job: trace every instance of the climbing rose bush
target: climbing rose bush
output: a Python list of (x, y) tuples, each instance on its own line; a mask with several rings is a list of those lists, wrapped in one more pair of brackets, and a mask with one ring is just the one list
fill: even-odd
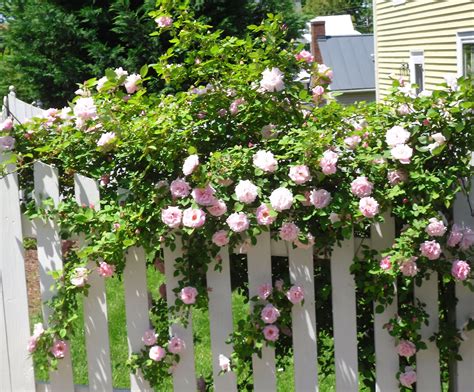
[[(395, 79), (392, 94), (380, 103), (344, 107), (335, 102), (329, 86), (335, 75), (325, 64), (317, 64), (303, 48), (285, 41), (285, 29), (278, 17), (271, 16), (259, 26), (250, 26), (248, 38), (223, 37), (189, 15), (187, 8), (166, 0), (152, 16), (157, 24), (157, 34), (170, 38), (170, 49), (151, 66), (144, 66), (137, 74), (119, 67), (84, 83), (76, 92), (77, 96), (65, 109), (48, 109), (42, 117), (14, 126), (10, 119), (0, 124), (0, 150), (21, 172), (26, 196), (32, 191), (31, 165), (36, 159), (58, 166), (63, 199), (58, 207), (37, 208), (30, 200), (27, 210), (31, 218), (55, 217), (64, 236), (85, 232), (85, 242), (64, 251), (64, 271), (55, 273), (57, 294), (49, 303), (53, 311), (45, 331), (35, 330), (27, 346), (42, 366), (54, 368), (67, 350), (67, 342), (75, 332), (72, 326), (77, 309), (77, 296), (87, 295), (91, 273), (106, 279), (123, 274), (126, 249), (142, 245), (150, 262), (163, 256), (163, 248), (183, 244), (184, 254), (174, 262), (179, 280), (170, 312), (185, 325), (190, 309), (207, 306), (206, 272), (211, 262), (220, 270), (219, 251), (225, 246), (245, 253), (264, 232), (292, 247), (314, 250), (315, 254), (328, 254), (336, 243), (387, 219), (390, 212), (397, 222), (397, 236), (390, 248), (377, 252), (364, 243), (352, 267), (358, 289), (367, 301), (375, 301), (379, 313), (398, 295), (407, 298), (414, 285), (436, 272), (445, 286), (459, 282), (472, 290), (472, 261), (473, 229), (453, 221), (452, 208), (456, 194), (470, 189), (470, 151), (474, 150), (473, 115), (473, 87), (469, 80), (450, 81), (431, 93), (415, 95), (409, 83)], [(235, 349), (231, 357), (220, 358), (221, 370), (241, 372), (266, 344), (289, 356), (287, 341), (291, 335), (291, 308), (303, 304), (305, 295), (300, 282), (263, 282), (257, 297), (250, 298), (252, 309), (229, 339)], [(185, 347), (177, 337), (168, 338), (169, 322), (154, 304), (152, 310), (153, 332), (144, 332), (144, 348), (130, 357), (131, 369), (140, 369), (153, 386), (172, 373)], [(419, 330), (428, 318), (422, 303), (404, 302), (385, 328), (397, 340), (393, 350), (401, 355), (400, 384), (408, 389), (416, 382), (415, 353), (426, 347)], [(102, 207), (76, 205), (71, 187), (75, 172), (100, 180)], [(462, 343), (461, 330), (445, 328), (431, 337), (443, 349), (456, 350)], [(303, 69), (313, 75), (310, 91), (295, 78)], [(147, 83), (160, 82), (164, 87), (160, 94), (147, 93)], [(90, 261), (96, 261), (97, 269), (90, 269)], [(164, 285), (159, 291), (166, 296)]]

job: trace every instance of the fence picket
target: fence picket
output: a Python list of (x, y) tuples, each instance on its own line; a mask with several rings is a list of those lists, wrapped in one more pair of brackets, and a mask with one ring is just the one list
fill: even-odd
[[(133, 247), (128, 249), (126, 257), (126, 265), (123, 274), (125, 294), (126, 319), (127, 329), (127, 337), (129, 353), (138, 352), (143, 348), (142, 337), (145, 331), (150, 328), (146, 272), (146, 263), (144, 251), (142, 248)], [(130, 374), (131, 384), (131, 392), (146, 391), (152, 391), (152, 389), (144, 378), (141, 372), (137, 370), (137, 374)]]
[(213, 368), (214, 390), (217, 392), (226, 392), (237, 391), (236, 376), (234, 372), (230, 372), (220, 375), (219, 356), (221, 354), (229, 358), (232, 353), (232, 346), (225, 343), (226, 340), (233, 331), (232, 312), (232, 296), (230, 276), (229, 254), (227, 246), (218, 253), (221, 259), (220, 263), (221, 271), (215, 271), (216, 260), (211, 263), (207, 272), (207, 285), (209, 289), (209, 306), (210, 326), (211, 344), (213, 359)]
[(318, 391), (317, 353), (316, 330), (315, 298), (314, 293), (314, 276), (313, 249), (294, 249), (290, 244), (289, 249), (289, 263), (290, 277), (292, 284), (298, 285), (302, 287), (305, 295), (303, 305), (295, 304), (292, 309), (292, 332), (294, 352), (294, 379), (296, 392), (303, 392)]
[(11, 366), (9, 358), (8, 339), (6, 325), (6, 319), (5, 308), (3, 294), (3, 282), (2, 271), (0, 268), (0, 347), (4, 347), (3, 348), (0, 353), (0, 391), (12, 391), (11, 385), (11, 381), (10, 372)]
[[(457, 385), (457, 392), (472, 390), (474, 379), (472, 365), (474, 362), (474, 330), (464, 332), (466, 339), (461, 342), (459, 353), (464, 360), (457, 362), (457, 373), (455, 377), (455, 381)], [(470, 317), (474, 316), (474, 293), (471, 291), (460, 282), (457, 282), (455, 288), (458, 301), (456, 308), (456, 321), (458, 330), (463, 328)], [(470, 191), (467, 195), (460, 193), (457, 195), (454, 207), (454, 221), (459, 224), (463, 224), (474, 229), (474, 217), (471, 208), (474, 204), (474, 179), (473, 177)], [(471, 261), (471, 268), (473, 268), (472, 259)]]
[(433, 333), (438, 331), (439, 314), (438, 313), (438, 276), (436, 272), (432, 272), (429, 280), (423, 280), (421, 287), (415, 286), (415, 295), (421, 302), (427, 304), (425, 309), (429, 316), (429, 326), (422, 325), (421, 330), (421, 336), (423, 340), (427, 345), (427, 350), (421, 350), (416, 354), (417, 388), (422, 391), (426, 390), (432, 392), (441, 391), (441, 385), (439, 359), (439, 352), (435, 343), (428, 340)]
[[(397, 312), (398, 306), (397, 298), (395, 297), (392, 303), (388, 305), (382, 313), (377, 313), (374, 311), (374, 330), (376, 370), (376, 392), (394, 392), (399, 391), (398, 382), (395, 376), (399, 369), (399, 361), (398, 354), (394, 351), (395, 342), (393, 338), (384, 327)], [(395, 222), (389, 213), (384, 213), (384, 223), (377, 223), (371, 226), (371, 247), (379, 252), (391, 247), (395, 238)], [(378, 304), (374, 303), (374, 310)]]
[[(36, 221), (38, 258), (40, 265), (40, 285), (42, 300), (44, 302), (50, 299), (55, 293), (49, 289), (54, 282), (52, 277), (48, 273), (55, 270), (62, 270), (63, 266), (61, 251), (61, 237), (60, 239), (57, 223), (49, 220), (45, 222), (39, 219)], [(56, 206), (59, 202), (59, 182), (57, 169), (52, 166), (39, 162), (34, 163), (34, 185), (35, 199), (37, 204), (41, 205), (42, 200), (51, 198)], [(51, 391), (65, 392), (74, 390), (70, 350), (66, 354), (64, 358), (59, 361), (57, 370), (50, 373), (50, 377)], [(43, 304), (43, 319), (46, 325), (50, 312), (49, 308)]]
[[(173, 372), (173, 383), (175, 391), (192, 392), (196, 392), (196, 383), (194, 357), (193, 332), (192, 327), (192, 319), (190, 314), (187, 327), (177, 324), (172, 324), (170, 334), (179, 338), (185, 342), (185, 350), (180, 355), (180, 361), (175, 368)], [(177, 236), (175, 241), (176, 247), (174, 251), (167, 247), (164, 250), (167, 302), (169, 306), (173, 306), (175, 302), (175, 298), (176, 294), (173, 290), (178, 287), (179, 280), (180, 276), (174, 276), (175, 267), (174, 269), (175, 260), (183, 256), (182, 243), (181, 238)]]
[(333, 314), (334, 334), (334, 342), (336, 377), (336, 390), (341, 391), (358, 391), (358, 367), (357, 344), (356, 305), (354, 277), (350, 274), (350, 266), (352, 263), (354, 255), (354, 239), (342, 241), (341, 246), (335, 246), (331, 258), (331, 273), (332, 295)]
[[(257, 239), (257, 244), (249, 249), (247, 256), (248, 263), (249, 295), (251, 297), (256, 296), (258, 292), (257, 290), (260, 285), (266, 283), (272, 283), (271, 258), (271, 254), (270, 233), (264, 231)], [(258, 358), (254, 353), (252, 360), (253, 366), (254, 391), (272, 391), (276, 390), (275, 350), (270, 347), (263, 347), (262, 352), (262, 358)]]
[[(89, 277), (89, 282), (90, 286), (88, 296), (84, 297), (84, 319), (88, 366), (89, 388), (90, 392), (113, 391), (108, 328), (107, 304), (104, 278), (100, 277), (95, 270), (96, 264), (94, 260), (91, 260), (87, 267), (93, 271)], [(98, 209), (100, 197), (98, 185), (96, 181), (87, 177), (75, 173), (75, 197), (78, 204)], [(83, 242), (83, 235), (80, 241)]]

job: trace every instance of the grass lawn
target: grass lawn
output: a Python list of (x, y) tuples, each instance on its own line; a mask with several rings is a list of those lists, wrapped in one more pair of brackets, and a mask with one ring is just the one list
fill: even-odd
[[(128, 355), (126, 336), (126, 320), (123, 282), (113, 278), (106, 281), (110, 342), (113, 372), (113, 385), (117, 388), (130, 388), (130, 382), (128, 370), (125, 365)], [(197, 338), (195, 344), (195, 360), (197, 377), (208, 375), (212, 372), (209, 325), (209, 316), (207, 311), (197, 309), (193, 314), (193, 323), (194, 333)], [(75, 384), (88, 384), (87, 364), (83, 320), (81, 303), (80, 316), (76, 322), (77, 335), (73, 338), (71, 345)], [(293, 383), (293, 370), (291, 364), (284, 369), (278, 369), (277, 377), (278, 391), (285, 392), (294, 390)], [(152, 268), (148, 268), (148, 287), (154, 298), (158, 296), (158, 288), (164, 280), (163, 276)], [(247, 310), (243, 296), (236, 292), (233, 296), (233, 306), (234, 322), (244, 315)], [(320, 391), (325, 392), (335, 391), (335, 381), (334, 374), (320, 375)], [(161, 391), (172, 390), (171, 378), (162, 384)], [(49, 376), (45, 373), (36, 371), (37, 380), (47, 381)], [(33, 317), (32, 322), (38, 322), (40, 317)]]

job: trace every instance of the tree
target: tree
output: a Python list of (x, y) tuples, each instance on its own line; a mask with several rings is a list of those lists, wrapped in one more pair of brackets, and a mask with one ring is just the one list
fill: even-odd
[(353, 18), (356, 29), (363, 33), (369, 33), (373, 31), (372, 4), (372, 0), (306, 0), (303, 9), (304, 13), (312, 16), (310, 17), (330, 15), (350, 14)]
[[(153, 63), (168, 46), (161, 38), (148, 36), (156, 29), (156, 24), (148, 14), (155, 9), (155, 0), (115, 0), (111, 1), (97, 0), (68, 1), (64, 0), (9, 0), (0, 4), (0, 14), (5, 15), (7, 22), (0, 32), (3, 54), (0, 58), (0, 95), (6, 94), (9, 85), (15, 85), (19, 97), (27, 101), (39, 100), (46, 106), (65, 106), (77, 84), (92, 77), (100, 77), (106, 68), (124, 67), (131, 72), (137, 72), (143, 64)], [(283, 13), (290, 38), (298, 37), (303, 20), (294, 12), (292, 0), (263, 0), (258, 3), (253, 0), (190, 0), (189, 7), (204, 21), (224, 31), (224, 35), (244, 36), (248, 24), (257, 24), (269, 13)], [(160, 85), (150, 85), (151, 89), (160, 89)]]

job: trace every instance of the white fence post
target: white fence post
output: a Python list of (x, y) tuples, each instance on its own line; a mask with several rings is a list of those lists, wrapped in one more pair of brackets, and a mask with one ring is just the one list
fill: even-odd
[[(63, 269), (61, 250), (61, 240), (57, 223), (50, 220), (44, 221), (38, 219), (36, 223), (37, 231), (37, 240), (38, 258), (40, 265), (40, 282), (41, 294), (43, 302), (52, 298), (55, 293), (50, 291), (50, 287), (54, 284), (54, 280), (49, 272)], [(42, 200), (51, 198), (54, 202), (56, 207), (59, 202), (59, 182), (57, 170), (53, 167), (37, 161), (34, 165), (34, 180), (35, 198), (38, 205), (41, 205)], [(51, 391), (65, 392), (74, 390), (70, 351), (69, 349), (64, 358), (58, 362), (58, 369), (50, 373)], [(51, 310), (45, 305), (43, 305), (43, 318), (46, 324)]]
[[(28, 308), (22, 229), (19, 197), (18, 178), (17, 174), (12, 172), (15, 168), (11, 166), (7, 170), (11, 173), (0, 178), (0, 265), (0, 340), (1, 346), (0, 361), (0, 391), (33, 391), (35, 387), (33, 367), (33, 362), (26, 349), (26, 343), (30, 334)], [(0, 156), (0, 160), (7, 157)]]
[[(398, 310), (398, 303), (396, 295), (392, 303), (388, 305), (382, 313), (377, 313), (374, 311), (374, 327), (375, 349), (376, 371), (376, 392), (395, 392), (399, 390), (396, 374), (399, 370), (399, 357), (395, 350), (395, 341), (384, 326), (394, 317)], [(384, 214), (384, 222), (375, 224), (371, 226), (371, 247), (379, 252), (391, 247), (395, 238), (395, 222), (388, 212)], [(378, 304), (374, 302), (374, 310)]]
[[(107, 306), (105, 286), (104, 278), (99, 276), (96, 270), (96, 264), (95, 260), (89, 260), (88, 267), (92, 272), (89, 277), (89, 282), (90, 286), (88, 296), (84, 297), (84, 317), (87, 358), (88, 364), (89, 388), (89, 392), (100, 392), (113, 391), (108, 328)], [(84, 205), (88, 208), (93, 207), (98, 210), (100, 198), (97, 181), (75, 173), (74, 179), (75, 185), (75, 196), (76, 200), (79, 205)], [(84, 235), (81, 235), (80, 243), (84, 243)]]
[[(473, 369), (474, 359), (474, 330), (463, 332), (467, 339), (461, 342), (459, 353), (464, 360), (457, 362), (457, 373), (456, 377), (457, 389), (460, 392), (472, 390), (474, 383), (474, 373)], [(458, 300), (456, 308), (456, 318), (457, 328), (462, 328), (469, 317), (474, 317), (474, 293), (471, 291), (460, 282), (456, 283), (456, 296)], [(459, 224), (463, 224), (474, 229), (474, 217), (471, 208), (474, 208), (474, 178), (472, 178), (473, 183), (467, 195), (460, 193), (457, 196), (454, 207), (454, 221)], [(471, 259), (471, 268), (474, 267)]]
[[(272, 283), (270, 234), (270, 232), (263, 232), (257, 239), (257, 244), (249, 249), (247, 256), (248, 263), (249, 295), (250, 299), (258, 294), (257, 290), (260, 285), (266, 283)], [(276, 391), (275, 349), (269, 347), (262, 347), (262, 359), (253, 354), (253, 368), (254, 390), (258, 392), (261, 391)]]
[[(180, 353), (180, 361), (173, 372), (173, 383), (175, 391), (186, 392), (196, 392), (196, 382), (194, 358), (193, 332), (192, 325), (192, 318), (190, 313), (187, 327), (177, 324), (171, 325), (171, 335), (178, 337), (185, 342), (185, 348), (184, 352)], [(167, 302), (169, 306), (173, 306), (175, 302), (176, 296), (174, 289), (178, 287), (179, 276), (174, 276), (175, 267), (174, 266), (176, 259), (183, 256), (182, 242), (180, 237), (177, 235), (175, 243), (176, 247), (174, 251), (167, 247), (164, 248), (164, 252)]]
[[(213, 362), (213, 368), (214, 390), (217, 392), (226, 392), (237, 391), (236, 376), (234, 372), (230, 372), (219, 375), (220, 370), (219, 363), (219, 355), (222, 354), (229, 358), (232, 353), (232, 346), (225, 343), (229, 336), (233, 330), (232, 307), (232, 296), (230, 275), (229, 254), (228, 248), (226, 247), (219, 252), (220, 262), (214, 261), (209, 265), (207, 273), (207, 284), (208, 288), (210, 325), (211, 343)], [(220, 263), (221, 271), (216, 271), (215, 266)]]
[(358, 367), (357, 344), (356, 305), (355, 283), (354, 278), (350, 272), (350, 267), (353, 261), (354, 255), (354, 238), (342, 241), (341, 246), (335, 246), (331, 256), (331, 272), (334, 338), (335, 363), (336, 373), (336, 390), (341, 391), (358, 391)]
[(316, 330), (316, 317), (315, 306), (313, 248), (307, 249), (294, 249), (290, 243), (289, 248), (289, 261), (290, 277), (292, 284), (298, 285), (304, 289), (304, 305), (295, 304), (292, 309), (292, 332), (294, 352), (294, 379), (296, 392), (305, 392), (318, 391), (317, 351)]
[[(144, 333), (150, 327), (148, 301), (146, 270), (146, 263), (144, 251), (142, 248), (133, 247), (128, 250), (126, 257), (126, 264), (123, 275), (125, 292), (125, 298), (127, 334), (129, 353), (138, 352), (142, 349), (144, 345), (141, 339)], [(131, 374), (131, 392), (135, 392), (152, 391), (152, 389), (144, 378), (141, 372), (139, 371), (135, 374)]]

